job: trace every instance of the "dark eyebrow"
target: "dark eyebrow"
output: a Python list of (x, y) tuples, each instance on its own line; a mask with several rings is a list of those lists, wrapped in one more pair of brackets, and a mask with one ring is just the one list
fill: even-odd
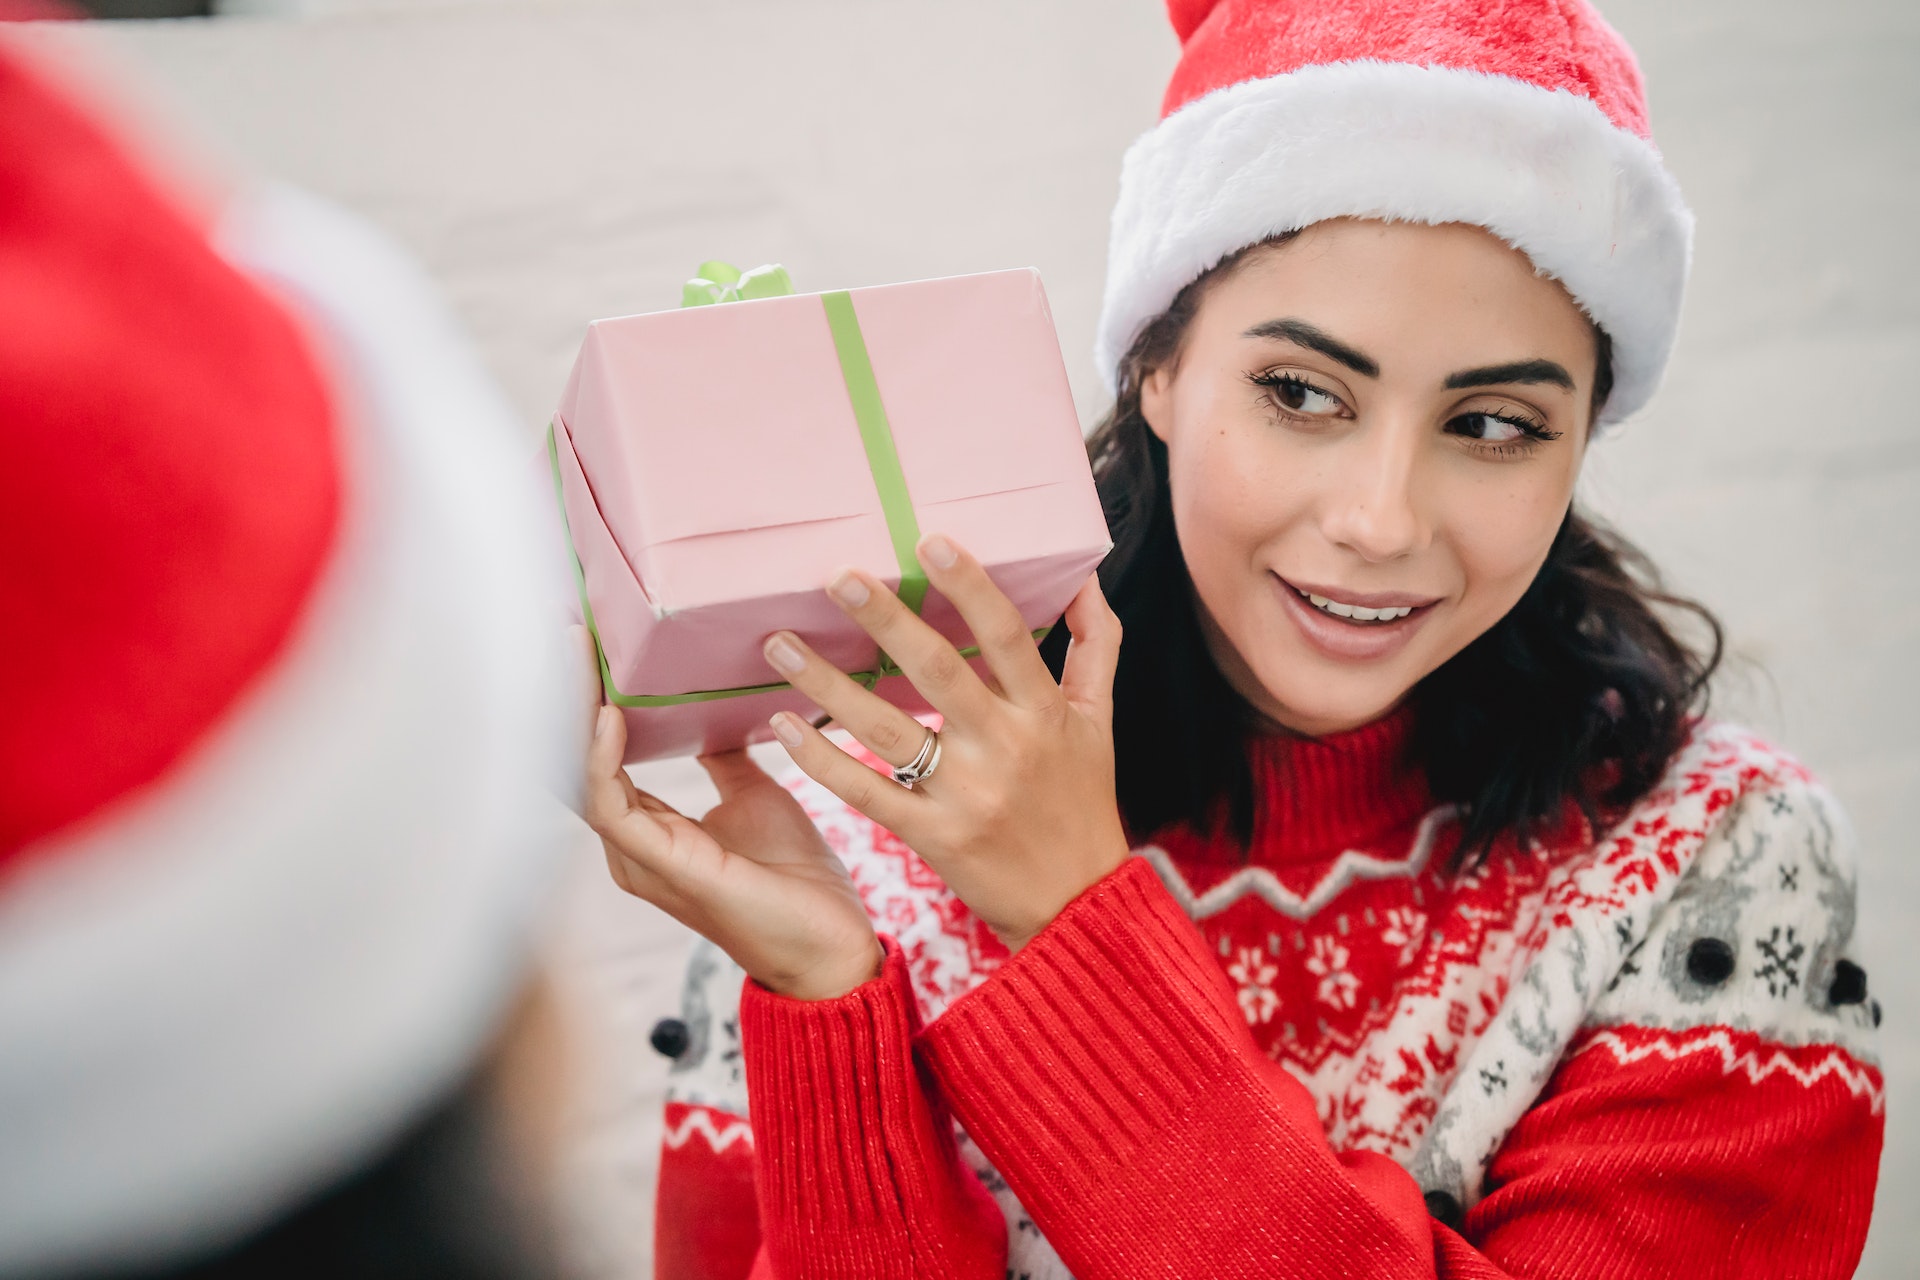
[(1369, 378), (1378, 378), (1379, 366), (1374, 360), (1334, 338), (1312, 324), (1296, 319), (1286, 318), (1262, 322), (1246, 330), (1243, 337), (1282, 340), (1319, 352)]
[(1576, 390), (1574, 381), (1566, 369), (1558, 363), (1544, 359), (1532, 359), (1466, 370), (1449, 375), (1444, 384), (1445, 389), (1464, 389), (1505, 384), (1553, 384), (1570, 391)]

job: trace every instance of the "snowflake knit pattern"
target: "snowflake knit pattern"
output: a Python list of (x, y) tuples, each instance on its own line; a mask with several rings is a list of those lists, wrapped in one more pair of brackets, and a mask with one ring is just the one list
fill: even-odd
[(1830, 796), (1791, 758), (1733, 726), (1701, 724), (1658, 787), (1598, 837), (1576, 814), (1528, 845), (1503, 840), (1471, 871), (1452, 871), (1458, 815), (1434, 803), (1408, 753), (1405, 714), (1323, 740), (1259, 739), (1250, 750), (1261, 803), (1250, 852), (1174, 827), (1076, 902), (1014, 961), (911, 849), (803, 777), (787, 782), (846, 863), (889, 952), (883, 976), (842, 1000), (805, 1004), (767, 994), (710, 946), (696, 952), (684, 998), (689, 1045), (674, 1063), (660, 1191), (657, 1274), (663, 1278), (934, 1275), (1044, 1278), (1296, 1274), (1628, 1276), (1668, 1271), (1850, 1276), (1864, 1242), (1884, 1121), (1884, 1087), (1872, 1046), (1879, 1010), (1851, 959), (1855, 896), (1851, 835)]

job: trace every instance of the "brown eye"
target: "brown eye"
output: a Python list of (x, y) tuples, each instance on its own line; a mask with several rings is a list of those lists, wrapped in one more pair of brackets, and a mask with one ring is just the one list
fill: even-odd
[(1549, 441), (1559, 438), (1561, 433), (1522, 418), (1486, 412), (1460, 414), (1448, 422), (1447, 429), (1450, 433), (1467, 437), (1477, 442), (1498, 445), (1508, 445), (1518, 442)]
[(1279, 405), (1288, 411), (1305, 415), (1322, 416), (1338, 412), (1342, 405), (1337, 398), (1299, 379), (1282, 376), (1269, 381), (1274, 396)]
[(1471, 413), (1455, 418), (1452, 423), (1458, 433), (1480, 441), (1492, 443), (1507, 443), (1521, 438), (1527, 434), (1521, 425), (1512, 420), (1485, 413)]

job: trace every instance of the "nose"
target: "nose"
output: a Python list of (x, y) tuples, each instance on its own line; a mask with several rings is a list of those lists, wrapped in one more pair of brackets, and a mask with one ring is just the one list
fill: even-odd
[(1385, 563), (1415, 555), (1431, 543), (1432, 525), (1424, 511), (1419, 475), (1423, 441), (1420, 429), (1413, 420), (1377, 419), (1349, 437), (1339, 450), (1323, 512), (1322, 528), (1329, 541), (1351, 551), (1369, 563)]

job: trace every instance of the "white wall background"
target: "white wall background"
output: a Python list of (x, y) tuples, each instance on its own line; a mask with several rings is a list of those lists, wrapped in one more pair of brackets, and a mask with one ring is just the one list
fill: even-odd
[[(554, 403), (588, 318), (667, 306), (702, 258), (785, 262), (805, 289), (1034, 264), (1047, 281), (1084, 419), (1103, 408), (1088, 357), (1118, 156), (1151, 120), (1176, 48), (1153, 0), (983, 0), (965, 5), (896, 0), (441, 4), (292, 0), (272, 16), (33, 29), (16, 35), (48, 51), (106, 56), (109, 82), (160, 128), (183, 127), (238, 170), (291, 180), (363, 212), (417, 252), (448, 293), (534, 433)], [(1912, 832), (1920, 802), (1920, 572), (1920, 413), (1904, 384), (1920, 366), (1920, 75), (1920, 6), (1909, 0), (1834, 0), (1815, 9), (1776, 0), (1613, 0), (1603, 8), (1640, 51), (1659, 140), (1699, 216), (1698, 261), (1669, 385), (1636, 424), (1592, 454), (1588, 496), (1729, 623), (1736, 657), (1719, 705), (1793, 746), (1837, 789), (1863, 842), (1861, 929), (1872, 991), (1882, 1001), (1890, 1125), (1875, 1226), (1860, 1275), (1888, 1279), (1916, 1274), (1920, 1185), (1920, 864)], [(570, 1207), (583, 1275), (648, 1275), (652, 1161), (662, 1063), (644, 1048), (646, 1028), (674, 1006), (683, 935), (651, 910), (616, 894), (583, 840), (579, 881), (558, 946), (585, 1033)], [(691, 765), (650, 769), (644, 782), (697, 809), (706, 801)], [(234, 7), (269, 12), (278, 0), (235, 0)]]

